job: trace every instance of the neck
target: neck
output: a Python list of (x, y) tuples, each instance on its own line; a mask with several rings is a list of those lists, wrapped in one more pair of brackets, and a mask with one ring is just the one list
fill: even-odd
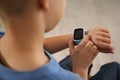
[[(43, 16), (42, 14), (36, 15), (32, 15), (29, 14), (19, 17), (19, 19), (17, 18), (6, 19), (5, 27), (6, 29), (5, 34), (1, 40), (0, 43), (1, 53), (4, 63), (9, 67), (19, 70), (30, 70), (38, 67), (41, 66), (47, 62), (48, 60), (44, 53), (43, 47), (44, 37), (44, 26), (45, 26), (43, 21), (41, 17)], [(35, 65), (36, 66), (31, 66), (30, 63)], [(23, 65), (20, 64), (21, 62)], [(39, 15), (40, 17), (40, 18), (38, 17)], [(19, 64), (17, 64), (18, 62)], [(39, 21), (41, 22), (38, 22)], [(19, 66), (16, 66), (17, 65)]]

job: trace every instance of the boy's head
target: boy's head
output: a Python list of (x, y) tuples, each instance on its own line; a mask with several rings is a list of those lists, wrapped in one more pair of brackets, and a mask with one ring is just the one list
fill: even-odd
[(1, 13), (8, 15), (17, 15), (22, 13), (26, 7), (30, 0), (0, 0), (0, 9)]
[(10, 19), (11, 18), (15, 18), (22, 17), (22, 15), (29, 14), (33, 12), (36, 12), (41, 14), (42, 13), (44, 18), (43, 20), (45, 21), (47, 29), (45, 30), (48, 31), (54, 27), (59, 21), (62, 16), (63, 12), (64, 14), (64, 9), (66, 0), (0, 0), (0, 15), (2, 18), (6, 18)]

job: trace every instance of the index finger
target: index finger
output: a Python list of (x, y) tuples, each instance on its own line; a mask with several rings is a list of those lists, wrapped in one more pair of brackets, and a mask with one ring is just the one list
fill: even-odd
[(108, 30), (104, 28), (99, 28), (99, 31), (106, 32), (106, 33), (110, 33), (109, 30)]
[(87, 44), (89, 40), (89, 36), (87, 35), (85, 35), (83, 39), (79, 45), (76, 47), (80, 48), (84, 48), (86, 44)]

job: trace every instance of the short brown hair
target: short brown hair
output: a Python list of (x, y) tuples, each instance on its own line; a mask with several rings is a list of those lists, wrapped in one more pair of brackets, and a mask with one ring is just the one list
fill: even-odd
[(26, 6), (30, 0), (0, 0), (0, 11), (10, 15), (11, 14), (17, 14), (15, 15), (21, 14)]

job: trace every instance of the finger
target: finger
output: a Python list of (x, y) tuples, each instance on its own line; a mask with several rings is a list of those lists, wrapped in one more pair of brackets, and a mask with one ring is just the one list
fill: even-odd
[(90, 50), (90, 53), (93, 54), (94, 54), (97, 49), (97, 47), (96, 46), (92, 46)]
[(93, 46), (90, 51), (91, 55), (89, 56), (94, 59), (97, 55), (99, 51), (98, 50), (96, 46)]
[(107, 38), (111, 38), (111, 37), (109, 33), (99, 31), (99, 32), (96, 34)]
[(92, 49), (90, 48), (93, 47), (93, 42), (89, 41), (88, 42), (85, 46), (83, 50), (86, 50), (84, 51), (88, 52)]
[(85, 35), (83, 39), (79, 45), (78, 44), (77, 48), (84, 48), (86, 44), (87, 44), (89, 40), (89, 36), (87, 35)]
[(104, 28), (100, 28), (97, 30), (104, 32), (109, 33), (109, 30), (108, 30)]
[(114, 54), (115, 53), (114, 49), (99, 49), (100, 52), (105, 53), (113, 53)]
[(93, 59), (94, 58), (98, 55), (99, 52), (98, 48), (93, 55)]
[(109, 43), (110, 44), (111, 43), (111, 39), (109, 38), (104, 37), (100, 36), (97, 36), (97, 41), (100, 42)]
[(111, 44), (102, 42), (98, 42), (99, 46), (99, 48), (104, 49), (114, 49), (114, 48)]
[(96, 53), (98, 54), (100, 52), (97, 48)]
[(69, 49), (71, 54), (75, 48), (73, 41), (74, 40), (70, 40), (69, 45)]

